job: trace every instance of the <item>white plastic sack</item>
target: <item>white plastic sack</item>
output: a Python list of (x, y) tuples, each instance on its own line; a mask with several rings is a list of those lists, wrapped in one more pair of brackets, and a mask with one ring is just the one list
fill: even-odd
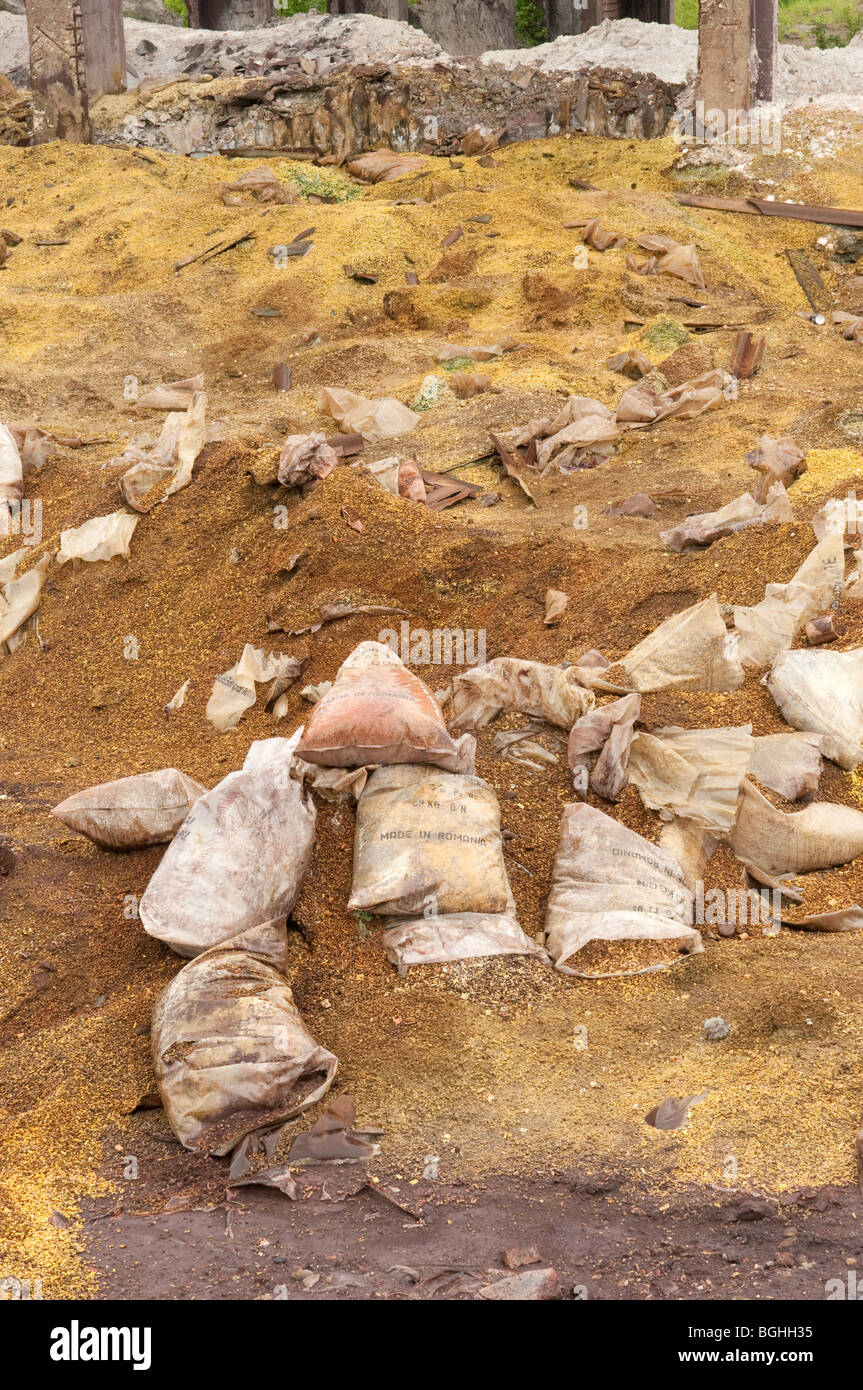
[(419, 424), (421, 416), (394, 398), (387, 397), (379, 400), (369, 399), (350, 391), (337, 388), (323, 388), (319, 394), (318, 411), (329, 413), (336, 421), (343, 433), (361, 433), (366, 442), (373, 445), (386, 439), (408, 433)]
[(185, 956), (193, 956), (262, 922), (284, 918), (291, 909), (311, 859), (314, 841), (315, 809), (301, 782), (292, 775), (292, 762), (301, 729), (290, 739), (273, 738), (252, 743), (241, 771), (232, 772), (197, 801), (165, 853), (139, 904), (140, 918), (145, 930)]
[(92, 518), (77, 528), (69, 528), (61, 531), (60, 548), (56, 558), (59, 566), (75, 559), (89, 562), (106, 561), (118, 555), (128, 559), (130, 555), (130, 541), (140, 518), (124, 511)]
[(786, 813), (775, 808), (750, 781), (745, 781), (736, 825), (729, 838), (732, 850), (743, 861), (754, 865), (770, 874), (803, 873), (848, 863), (863, 852), (863, 813), (835, 803), (815, 802), (798, 811)]
[(788, 724), (797, 729), (819, 733), (825, 736), (821, 748), (822, 753), (848, 771), (863, 760), (863, 648), (840, 652), (822, 648), (817, 650), (797, 650), (781, 653), (776, 659), (766, 681), (767, 687)]
[[(716, 594), (668, 618), (618, 662), (627, 683), (642, 693), (670, 689), (733, 691), (742, 685), (745, 677), (743, 669), (733, 650), (733, 644), (724, 624)], [(612, 675), (616, 668), (612, 666), (608, 674)]]
[(581, 716), (594, 707), (594, 694), (579, 684), (579, 668), (556, 666), (510, 657), (501, 657), (457, 675), (453, 681), (452, 726), (457, 729), (485, 727), (502, 710), (519, 712), (567, 729)]
[(645, 807), (672, 811), (677, 816), (717, 832), (729, 830), (735, 822), (740, 790), (754, 751), (755, 741), (751, 735), (751, 725), (728, 728), (684, 729), (673, 727), (657, 729), (652, 733), (639, 732), (634, 738), (630, 752), (629, 779), (638, 789)]
[[(668, 853), (584, 802), (564, 806), (559, 846), (554, 863), (546, 917), (547, 947), (559, 971), (579, 976), (577, 953), (591, 941), (667, 941), (676, 943), (680, 952), (693, 955), (703, 949), (699, 932), (692, 927), (693, 898), (678, 862)], [(664, 967), (654, 965), (639, 969), (606, 972), (610, 974), (640, 974)]]
[(248, 1133), (282, 1123), (314, 1104), (330, 1089), (338, 1064), (335, 1056), (315, 1042), (297, 1011), (287, 977), (286, 927), (280, 920), (261, 924), (211, 948), (183, 967), (155, 1004), (151, 1036), (153, 1062), (165, 1112), (173, 1131), (184, 1147), (199, 1153), (226, 1154)]
[(68, 797), (54, 808), (52, 814), (70, 828), (84, 835), (94, 843), (108, 849), (136, 849), (170, 841), (179, 829), (197, 799), (206, 793), (206, 787), (173, 767), (153, 772), (125, 777), (92, 787)]
[(766, 666), (782, 651), (790, 647), (796, 635), (807, 621), (831, 607), (838, 607), (844, 576), (844, 551), (842, 534), (831, 533), (817, 544), (789, 582), (782, 584), (771, 583), (766, 586), (764, 599), (753, 607), (734, 607), (734, 624), (738, 635), (737, 654), (744, 666)]
[(348, 910), (366, 910), (377, 914), (413, 917), (425, 913), (506, 913), (511, 901), (502, 848), (499, 805), (493, 789), (480, 778), (448, 773), (434, 767), (400, 765), (380, 768), (370, 776), (357, 804), (353, 881)]

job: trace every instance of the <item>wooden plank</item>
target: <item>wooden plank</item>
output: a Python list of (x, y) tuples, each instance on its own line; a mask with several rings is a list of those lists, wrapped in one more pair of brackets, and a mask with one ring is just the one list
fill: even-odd
[(675, 199), (680, 205), (702, 207), (721, 211), (752, 214), (758, 214), (846, 227), (863, 227), (863, 211), (752, 198), (742, 199), (731, 199), (709, 196), (677, 194)]

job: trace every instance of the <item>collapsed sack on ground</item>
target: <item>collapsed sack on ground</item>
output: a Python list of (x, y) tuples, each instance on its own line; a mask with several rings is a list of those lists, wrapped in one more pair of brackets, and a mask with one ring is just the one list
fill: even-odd
[(751, 735), (751, 725), (729, 728), (685, 729), (675, 727), (657, 729), (652, 733), (639, 732), (634, 738), (630, 754), (629, 779), (638, 789), (645, 807), (656, 810), (667, 810), (684, 819), (693, 821), (710, 830), (723, 831), (730, 829), (735, 821), (740, 790), (754, 752), (755, 741)]
[(483, 728), (503, 710), (523, 713), (567, 729), (594, 706), (594, 694), (580, 685), (581, 668), (557, 666), (511, 657), (502, 657), (470, 669), (455, 677), (453, 684), (452, 723), (455, 729)]
[(729, 838), (732, 850), (741, 860), (771, 874), (802, 873), (848, 863), (863, 852), (863, 813), (843, 805), (825, 802), (814, 802), (799, 811), (783, 812), (774, 807), (748, 779), (744, 784), (737, 820)]
[(547, 953), (525, 934), (512, 914), (461, 913), (403, 921), (384, 932), (382, 939), (388, 959), (404, 974), (410, 966), (505, 955), (531, 955), (547, 960)]
[(422, 681), (405, 667), (396, 653), (383, 643), (362, 642), (341, 666), (332, 686), (315, 705), (296, 753), (307, 762), (333, 767), (358, 767), (369, 764), (429, 763), (455, 771), (462, 767), (460, 748), (447, 731), (437, 702)]
[(166, 851), (141, 900), (139, 910), (144, 929), (184, 956), (193, 956), (264, 921), (286, 917), (297, 896), (314, 848), (315, 809), (301, 782), (292, 775), (292, 762), (301, 729), (290, 739), (273, 738), (252, 743), (242, 769), (230, 774), (198, 800)]
[(608, 671), (609, 678), (614, 678), (617, 665), (621, 670), (626, 683), (643, 693), (668, 689), (686, 689), (730, 692), (739, 688), (744, 682), (744, 671), (734, 652), (733, 643), (723, 621), (715, 594), (665, 620)]
[(208, 789), (174, 767), (118, 779), (86, 789), (67, 798), (53, 809), (52, 814), (70, 828), (84, 835), (96, 844), (109, 849), (137, 849), (171, 840), (180, 828), (193, 805)]
[(844, 579), (844, 550), (842, 534), (830, 534), (818, 542), (788, 583), (767, 583), (764, 597), (758, 605), (734, 607), (734, 624), (737, 634), (736, 655), (745, 667), (767, 665), (782, 651), (790, 648), (796, 635), (807, 621), (831, 607), (838, 607)]
[(847, 771), (863, 761), (863, 648), (840, 652), (827, 650), (798, 650), (783, 652), (776, 659), (766, 680), (767, 687), (786, 721), (796, 729), (823, 734), (821, 749), (824, 756), (834, 760)]
[(261, 924), (213, 947), (182, 968), (156, 1003), (151, 1033), (153, 1062), (165, 1112), (176, 1136), (185, 1147), (200, 1153), (226, 1154), (247, 1133), (291, 1119), (326, 1094), (337, 1071), (337, 1057), (315, 1042), (297, 1011), (286, 975), (287, 949), (285, 926), (281, 919)]
[(444, 916), (453, 913), (506, 913), (511, 902), (502, 848), (499, 805), (493, 789), (481, 779), (422, 766), (402, 765), (380, 768), (371, 775), (358, 801), (352, 891), (348, 906), (350, 910), (366, 910), (382, 915), (415, 916), (432, 910)]
[(672, 964), (683, 954), (695, 954), (703, 949), (699, 932), (692, 927), (693, 899), (679, 864), (670, 854), (586, 803), (565, 805), (559, 845), (554, 863), (546, 917), (546, 944), (558, 970), (566, 974), (591, 977), (641, 974)]

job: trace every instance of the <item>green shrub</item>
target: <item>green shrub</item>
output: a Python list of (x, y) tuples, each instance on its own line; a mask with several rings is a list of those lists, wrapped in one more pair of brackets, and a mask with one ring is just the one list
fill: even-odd
[(548, 41), (548, 33), (546, 28), (542, 11), (533, 0), (516, 0), (516, 12), (515, 27), (517, 41), (526, 46), (534, 46)]

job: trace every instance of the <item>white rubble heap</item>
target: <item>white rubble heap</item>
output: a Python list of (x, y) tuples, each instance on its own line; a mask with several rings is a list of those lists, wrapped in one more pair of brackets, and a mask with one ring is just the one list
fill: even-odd
[[(220, 76), (266, 73), (292, 57), (323, 60), (326, 67), (381, 62), (426, 66), (453, 60), (437, 43), (415, 26), (365, 15), (334, 16), (312, 13), (299, 14), (253, 31), (198, 30), (125, 19), (129, 86), (144, 80), (207, 73)], [(603, 21), (581, 35), (564, 36), (536, 47), (489, 51), (481, 59), (508, 68), (522, 65), (550, 72), (604, 66), (654, 74), (664, 81), (691, 83), (697, 64), (698, 31), (629, 19)], [(777, 77), (778, 105), (833, 104), (847, 110), (863, 108), (863, 32), (843, 48), (820, 49), (780, 44)], [(25, 16), (0, 11), (0, 70), (21, 87), (29, 82)]]

